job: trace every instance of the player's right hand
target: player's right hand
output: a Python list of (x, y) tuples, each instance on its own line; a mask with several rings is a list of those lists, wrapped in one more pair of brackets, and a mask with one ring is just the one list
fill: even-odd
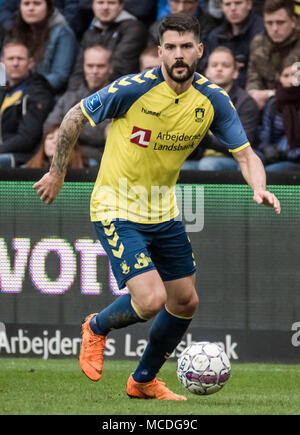
[(33, 185), (33, 188), (36, 189), (37, 193), (40, 197), (40, 199), (49, 205), (54, 201), (60, 191), (62, 187), (64, 182), (65, 174), (59, 175), (52, 171), (47, 172), (38, 182)]

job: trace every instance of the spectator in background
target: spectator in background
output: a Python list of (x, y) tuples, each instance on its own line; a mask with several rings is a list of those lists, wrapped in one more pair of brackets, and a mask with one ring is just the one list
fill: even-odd
[(1, 132), (0, 145), (0, 167), (11, 167), (20, 166), (30, 159), (41, 138), (43, 129), (43, 124), (46, 118), (53, 106), (54, 98), (49, 84), (44, 77), (36, 73), (32, 73), (34, 66), (34, 60), (28, 49), (22, 42), (16, 41), (10, 41), (3, 46), (2, 58), (1, 60), (5, 67), (8, 80), (8, 87), (0, 87), (0, 115), (1, 123), (0, 128)]
[[(111, 60), (111, 52), (102, 46), (97, 45), (85, 49), (84, 54), (84, 77), (76, 90), (65, 92), (60, 98), (46, 120), (45, 125), (56, 125), (61, 123), (68, 110), (84, 98), (103, 88), (108, 84), (112, 69)], [(109, 123), (107, 120), (93, 127), (89, 124), (85, 125), (78, 139), (84, 159), (88, 162), (89, 166), (99, 166), (104, 149), (106, 137), (106, 128)]]
[[(252, 146), (256, 145), (256, 138), (258, 126), (260, 119), (260, 112), (254, 100), (248, 94), (245, 90), (237, 86), (235, 82), (239, 73), (238, 67), (231, 50), (226, 47), (219, 46), (210, 55), (208, 61), (208, 66), (206, 72), (206, 76), (213, 82), (225, 90), (229, 95), (236, 109), (249, 141)], [(236, 170), (240, 167), (237, 162), (230, 153), (226, 151), (226, 147), (213, 135), (209, 132), (203, 140), (200, 147), (191, 154), (190, 159), (185, 162), (182, 169), (196, 169), (205, 171), (212, 170)]]
[[(205, 43), (207, 36), (211, 30), (215, 28), (216, 24), (214, 19), (207, 13), (203, 11), (198, 1), (199, 0), (169, 0), (169, 8), (171, 14), (182, 13), (197, 17), (200, 25), (201, 37), (201, 41)], [(156, 47), (160, 44), (158, 34), (158, 29), (160, 24), (160, 20), (157, 20), (151, 25), (149, 29), (147, 45)], [(199, 63), (200, 66), (200, 60)]]
[(77, 41), (74, 33), (60, 12), (53, 7), (51, 0), (21, 0), (19, 13), (15, 19), (12, 26), (8, 32), (8, 39), (16, 39), (24, 41), (34, 55), (36, 71), (44, 76), (48, 81), (52, 87), (55, 93), (61, 92), (66, 84), (76, 56), (77, 48)]
[[(29, 168), (37, 168), (45, 170), (49, 170), (56, 148), (57, 143), (58, 139), (59, 129), (59, 125), (50, 125), (48, 124), (44, 130), (43, 138), (39, 147), (35, 155), (22, 167)], [(75, 143), (75, 145), (71, 152), (67, 167), (70, 169), (81, 169), (89, 166), (82, 155), (81, 149), (79, 145)]]
[(77, 35), (79, 41), (81, 40), (84, 33), (89, 27), (94, 15), (93, 16), (92, 4), (92, 0), (78, 0), (79, 2), (79, 17), (80, 15), (79, 24), (80, 29)]
[(73, 31), (74, 31), (75, 35), (78, 35), (80, 31), (81, 27), (81, 22), (80, 7), (80, 0), (52, 0), (53, 6), (58, 9), (61, 14), (62, 14)]
[(133, 15), (146, 25), (147, 27), (151, 24), (156, 20), (157, 10), (157, 0), (124, 0), (124, 9)]
[(300, 55), (291, 55), (283, 61), (279, 77), (279, 82), (276, 86), (275, 95), (267, 103), (264, 110), (261, 134), (261, 143), (259, 149), (264, 153), (266, 166), (266, 171), (293, 170), (300, 171), (300, 63)]
[(160, 65), (161, 61), (158, 55), (158, 51), (157, 47), (154, 47), (150, 46), (145, 49), (140, 56), (140, 71), (149, 70), (154, 68)]
[[(218, 20), (222, 19), (223, 14), (220, 5), (221, 0), (198, 0), (198, 4), (201, 9), (206, 12), (214, 18)], [(169, 0), (158, 0), (157, 11), (157, 20), (158, 20), (171, 13), (171, 9)]]
[(157, 13), (156, 20), (159, 20), (165, 16), (169, 15), (171, 13), (170, 8), (169, 0), (157, 0)]
[[(66, 20), (75, 33), (79, 32), (78, 31), (81, 17), (79, 13), (79, 2), (83, 0), (52, 0), (53, 6), (57, 8), (64, 16)], [(20, 0), (2, 0), (0, 3), (0, 23), (6, 30), (10, 28), (13, 21), (17, 14), (19, 10)]]
[(123, 0), (93, 0), (92, 6), (94, 14), (94, 18), (89, 29), (84, 34), (82, 38), (81, 45), (77, 58), (74, 70), (68, 85), (69, 89), (76, 89), (78, 85), (82, 80), (83, 74), (83, 52), (85, 48), (96, 44), (100, 44), (107, 47), (112, 52), (112, 59), (113, 71), (110, 78), (110, 82), (121, 76), (139, 71), (139, 57), (146, 44), (147, 30), (143, 24), (135, 17), (124, 10), (124, 4)]
[(257, 15), (263, 16), (263, 11), (265, 0), (253, 0), (253, 12)]
[(250, 51), (250, 44), (255, 35), (263, 31), (264, 27), (263, 17), (252, 14), (252, 0), (221, 0), (221, 4), (224, 15), (224, 20), (222, 24), (213, 30), (209, 35), (204, 50), (204, 59), (201, 64), (205, 67), (209, 55), (217, 46), (225, 46), (231, 49), (235, 57), (239, 71), (239, 75), (237, 80), (240, 87), (245, 88), (247, 80), (247, 70)]
[[(221, 4), (221, 0), (204, 0), (203, 2), (206, 6), (207, 11), (210, 15), (216, 19), (216, 20), (221, 21), (223, 17), (223, 13)], [(218, 23), (221, 24), (221, 23), (222, 22)]]
[(247, 89), (249, 93), (256, 101), (261, 110), (263, 108), (270, 97), (274, 96), (276, 74), (280, 71), (284, 59), (290, 55), (296, 54), (300, 55), (300, 30), (296, 28), (296, 19), (293, 0), (266, 0), (264, 8), (264, 18), (265, 30), (254, 38), (251, 44), (248, 71)]

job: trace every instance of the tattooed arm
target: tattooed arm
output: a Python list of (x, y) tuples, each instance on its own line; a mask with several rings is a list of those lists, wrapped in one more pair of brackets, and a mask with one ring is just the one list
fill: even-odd
[(38, 182), (34, 184), (33, 188), (36, 189), (40, 199), (50, 205), (55, 200), (63, 185), (69, 157), (72, 150), (77, 141), (82, 129), (87, 121), (80, 108), (80, 103), (71, 108), (65, 116), (60, 127), (58, 141), (56, 149), (49, 172), (44, 175)]
[(83, 114), (80, 107), (80, 103), (71, 108), (65, 116), (61, 124), (59, 131), (58, 141), (55, 154), (52, 161), (50, 172), (53, 171), (59, 175), (66, 173), (69, 157), (72, 150), (77, 141), (82, 129), (87, 121), (87, 118)]

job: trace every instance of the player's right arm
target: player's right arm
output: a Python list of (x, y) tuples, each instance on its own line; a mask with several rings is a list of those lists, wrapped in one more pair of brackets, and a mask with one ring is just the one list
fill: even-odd
[(50, 204), (55, 200), (63, 185), (69, 157), (72, 150), (87, 120), (82, 111), (79, 103), (68, 111), (63, 120), (59, 129), (59, 135), (56, 150), (48, 173), (45, 174), (33, 187), (42, 200), (48, 204)]
[(104, 88), (85, 98), (68, 112), (63, 120), (59, 130), (59, 136), (56, 151), (49, 172), (42, 177), (40, 181), (33, 185), (42, 200), (48, 204), (52, 203), (63, 186), (69, 156), (72, 149), (75, 144), (84, 125), (87, 122), (94, 126), (106, 119), (112, 119), (124, 115), (138, 98), (153, 86), (157, 85), (160, 81), (159, 77), (155, 75), (155, 69), (154, 73), (147, 71), (141, 77), (133, 74), (131, 76), (121, 77)]

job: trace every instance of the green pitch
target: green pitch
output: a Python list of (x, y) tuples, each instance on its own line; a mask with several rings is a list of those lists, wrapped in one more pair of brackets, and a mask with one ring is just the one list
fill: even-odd
[(25, 414), (70, 415), (159, 415), (244, 414), (300, 414), (300, 365), (264, 364), (233, 364), (231, 378), (221, 391), (211, 396), (195, 396), (186, 391), (178, 382), (176, 376), (176, 367), (174, 362), (167, 362), (160, 373), (161, 377), (174, 392), (187, 395), (188, 401), (182, 402), (131, 399), (126, 396), (125, 388), (128, 376), (135, 369), (136, 361), (105, 361), (103, 378), (98, 384), (91, 381), (82, 373), (77, 360), (56, 360), (0, 358), (0, 414), (9, 415)]

